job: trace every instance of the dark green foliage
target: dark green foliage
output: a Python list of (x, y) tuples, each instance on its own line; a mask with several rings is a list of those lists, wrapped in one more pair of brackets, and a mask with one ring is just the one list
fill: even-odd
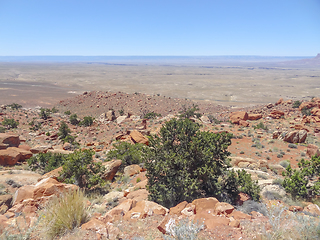
[(41, 108), (40, 111), (39, 115), (41, 119), (47, 120), (50, 115), (51, 111), (50, 109)]
[[(310, 161), (302, 159), (298, 162), (299, 169), (292, 169), (290, 165), (285, 169), (287, 170), (281, 174), (286, 177), (285, 178), (282, 184), (286, 191), (291, 194), (294, 199), (299, 198), (309, 198), (320, 194), (320, 184), (318, 180), (320, 172), (320, 156), (313, 156)], [(312, 180), (313, 184), (310, 184)]]
[(263, 122), (258, 122), (260, 123), (255, 126), (254, 125), (254, 129), (259, 129), (268, 130), (268, 127), (263, 124)]
[(154, 112), (150, 112), (146, 114), (145, 114), (143, 118), (148, 119), (155, 119), (157, 117), (161, 117), (161, 114), (156, 113)]
[(94, 162), (92, 157), (95, 152), (88, 150), (82, 151), (75, 151), (74, 153), (67, 155), (66, 159), (63, 165), (63, 169), (60, 175), (60, 179), (63, 179), (65, 183), (75, 184), (82, 188), (87, 188), (89, 189), (96, 186), (102, 186), (106, 183), (103, 179), (103, 175), (105, 171), (105, 167), (99, 162)]
[(71, 134), (71, 131), (68, 126), (64, 121), (62, 121), (59, 128), (59, 132), (58, 134), (60, 139), (65, 139), (69, 134), (70, 132)]
[(19, 109), (22, 108), (22, 105), (15, 103), (13, 103), (7, 106), (12, 108), (10, 109), (17, 110)]
[(2, 127), (0, 127), (0, 133), (5, 133), (6, 128)]
[(79, 120), (78, 119), (77, 114), (72, 114), (71, 116), (70, 114), (69, 120), (72, 125), (78, 125), (79, 124)]
[(208, 117), (211, 123), (218, 124), (222, 123), (220, 122), (222, 121), (220, 121), (213, 116), (212, 115), (208, 115)]
[(35, 131), (39, 130), (41, 127), (41, 122), (35, 123), (34, 119), (35, 120), (34, 118), (30, 123), (29, 121), (29, 125), (32, 126), (28, 129)]
[(201, 116), (201, 114), (200, 113), (196, 113), (196, 111), (199, 111), (198, 105), (193, 104), (193, 106), (188, 108), (186, 105), (182, 105), (182, 111), (178, 112), (180, 113), (179, 117), (182, 118), (188, 118), (195, 117), (200, 118)]
[(199, 132), (200, 125), (187, 119), (173, 119), (168, 122), (161, 128), (159, 135), (150, 136), (149, 143), (150, 148), (146, 148), (146, 159), (145, 166), (147, 169), (149, 199), (167, 207), (171, 207), (185, 200), (189, 202), (197, 198), (208, 196), (219, 196), (221, 192), (221, 185), (217, 179), (223, 175), (227, 167), (227, 157), (231, 154), (226, 150), (231, 143), (231, 135), (226, 133), (216, 134), (208, 132)]
[(68, 110), (64, 112), (64, 114), (69, 115), (71, 115), (71, 111), (69, 110)]
[(62, 154), (44, 153), (40, 153), (38, 154), (33, 156), (29, 159), (27, 161), (30, 168), (34, 171), (38, 171), (43, 174), (51, 171), (61, 166), (62, 166), (65, 161), (66, 157), (67, 156)]
[(288, 146), (290, 148), (297, 149), (297, 145), (292, 143), (289, 143)]
[(124, 109), (123, 108), (118, 111), (121, 117), (122, 116), (124, 115)]
[(2, 125), (6, 127), (8, 129), (17, 128), (17, 127), (19, 124), (19, 122), (14, 120), (14, 119), (3, 118), (5, 119), (2, 121)]
[(113, 145), (114, 149), (110, 150), (107, 154), (107, 159), (111, 160), (114, 159), (118, 159), (122, 160), (122, 164), (121, 167), (122, 169), (126, 166), (134, 164), (139, 164), (143, 162), (143, 154), (142, 150), (146, 147), (144, 144), (133, 144), (126, 142), (118, 142)]
[(294, 108), (299, 108), (302, 102), (298, 100), (294, 101), (294, 102), (292, 106)]
[(302, 115), (306, 116), (310, 116), (311, 115), (311, 111), (312, 109), (311, 108), (309, 109), (306, 107), (302, 108), (301, 111)]
[(84, 117), (84, 118), (79, 124), (80, 126), (84, 126), (87, 127), (92, 125), (93, 123), (93, 118), (91, 116), (88, 116)]
[(60, 111), (54, 107), (50, 110), (52, 113), (58, 113)]

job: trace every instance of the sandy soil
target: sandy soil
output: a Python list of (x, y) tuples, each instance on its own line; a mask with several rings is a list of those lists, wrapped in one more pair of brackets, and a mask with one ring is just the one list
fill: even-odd
[(249, 106), (277, 101), (281, 97), (285, 99), (308, 99), (312, 96), (319, 96), (320, 82), (320, 68), (291, 67), (283, 64), (271, 66), (270, 64), (264, 66), (255, 64), (251, 66), (245, 65), (211, 65), (180, 65), (176, 64), (166, 65), (146, 65), (87, 63), (43, 63), (39, 64), (33, 63), (0, 63), (0, 102), (4, 104), (8, 103), (17, 102), (25, 106), (32, 107), (39, 105), (49, 107), (54, 105), (60, 100), (87, 91), (97, 90), (104, 91), (121, 91), (127, 93), (139, 92), (152, 95), (169, 96), (175, 98), (184, 98), (207, 101), (228, 106)]

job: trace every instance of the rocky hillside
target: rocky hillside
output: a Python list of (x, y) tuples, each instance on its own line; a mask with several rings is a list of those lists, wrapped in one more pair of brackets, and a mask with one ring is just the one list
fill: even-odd
[[(60, 101), (56, 108), (44, 117), (42, 109), (27, 109), (2, 105), (0, 112), (0, 132), (0, 161), (1, 168), (0, 183), (0, 208), (1, 234), (31, 234), (34, 239), (42, 239), (44, 228), (37, 219), (43, 219), (43, 212), (54, 197), (73, 189), (78, 189), (77, 185), (64, 183), (59, 178), (62, 167), (44, 174), (30, 170), (27, 160), (40, 153), (53, 153), (72, 154), (77, 148), (94, 150), (93, 160), (105, 166), (104, 180), (109, 181), (109, 188), (105, 193), (87, 195), (85, 207), (88, 211), (88, 217), (77, 230), (66, 233), (61, 239), (161, 239), (176, 235), (178, 230), (190, 234), (193, 229), (200, 239), (251, 239), (271, 236), (275, 232), (281, 232), (283, 239), (300, 239), (318, 229), (319, 207), (315, 202), (293, 200), (280, 184), (283, 179), (282, 173), (289, 164), (294, 168), (298, 168), (298, 162), (302, 157), (308, 160), (315, 155), (320, 155), (320, 98), (315, 98), (302, 102), (281, 99), (276, 103), (241, 109), (233, 109), (214, 105), (208, 102), (194, 102), (189, 100), (173, 99), (161, 96), (148, 96), (140, 93), (132, 94), (101, 92), (88, 92), (73, 98)], [(148, 135), (157, 134), (165, 122), (177, 116), (179, 112), (198, 104), (201, 117), (191, 116), (191, 120), (202, 125), (201, 130), (217, 133), (226, 132), (233, 134), (232, 142), (228, 149), (231, 153), (231, 165), (234, 170), (242, 169), (251, 174), (253, 180), (257, 180), (261, 190), (262, 202), (254, 202), (248, 194), (240, 193), (237, 204), (232, 205), (212, 197), (196, 199), (191, 202), (182, 202), (170, 209), (148, 200), (146, 169), (141, 165), (129, 165), (122, 168), (123, 162), (116, 159), (109, 161), (108, 154), (117, 140), (134, 144), (148, 144)], [(60, 136), (62, 122), (66, 123), (75, 142), (63, 142)], [(87, 115), (95, 118), (92, 124), (71, 124), (71, 114), (77, 114), (77, 122), (82, 122)], [(151, 119), (144, 119), (147, 114)], [(194, 223), (188, 228), (190, 222)]]

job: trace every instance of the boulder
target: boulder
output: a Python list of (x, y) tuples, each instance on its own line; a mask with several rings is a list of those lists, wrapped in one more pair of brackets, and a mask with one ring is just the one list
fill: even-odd
[(297, 130), (290, 132), (285, 135), (283, 140), (290, 143), (303, 143), (305, 140), (307, 136), (307, 131), (305, 130)]
[(205, 117), (204, 115), (200, 117), (200, 120), (203, 122), (201, 123), (207, 124), (211, 123), (210, 119), (206, 116)]
[(319, 155), (320, 157), (320, 151), (319, 149), (316, 145), (310, 144), (307, 146), (307, 154), (310, 158), (315, 155), (318, 157)]
[(316, 102), (309, 101), (307, 102), (302, 102), (299, 107), (299, 109), (300, 111), (305, 108), (308, 109), (312, 108), (313, 107), (317, 106)]
[(12, 199), (13, 199), (12, 195), (0, 195), (0, 214), (5, 214), (6, 211), (11, 207)]
[(283, 102), (283, 98), (280, 98), (275, 104), (276, 106), (282, 104)]
[(230, 219), (222, 216), (215, 216), (217, 215), (213, 214), (213, 210), (204, 210), (196, 214), (194, 220), (196, 221), (203, 222), (205, 226), (208, 230), (213, 230), (217, 227), (228, 226), (230, 222)]
[(236, 203), (237, 205), (242, 206), (244, 202), (252, 199), (251, 196), (245, 193), (240, 192), (238, 195), (238, 197)]
[(17, 152), (20, 153), (20, 157), (19, 161), (24, 161), (32, 157), (33, 155), (31, 151), (25, 150), (21, 148), (11, 147), (9, 147), (8, 150), (12, 150)]
[(311, 213), (313, 215), (315, 215), (320, 216), (320, 209), (318, 205), (314, 204), (311, 204), (309, 205), (305, 207), (304, 207), (303, 211)]
[(128, 116), (120, 116), (116, 119), (117, 123), (117, 124), (121, 124), (127, 117)]
[(29, 150), (34, 154), (41, 153), (45, 153), (50, 149), (52, 149), (52, 146), (39, 145), (34, 147), (33, 147)]
[(174, 207), (170, 208), (169, 214), (174, 215), (181, 215), (181, 211), (185, 209), (185, 208), (188, 204), (188, 202), (184, 201), (180, 203)]
[(140, 166), (135, 164), (127, 166), (124, 169), (124, 175), (127, 176), (132, 176), (136, 174), (140, 173), (141, 169), (142, 170)]
[(248, 120), (258, 120), (262, 118), (262, 114), (248, 114)]
[(63, 169), (62, 165), (61, 167), (55, 169), (51, 171), (46, 173), (38, 179), (38, 182), (44, 179), (48, 178), (52, 178), (56, 180), (59, 180), (57, 179), (60, 175), (60, 173)]
[(120, 160), (113, 160), (111, 161), (102, 163), (102, 164), (106, 169), (105, 173), (103, 174), (103, 178), (108, 181), (111, 181), (113, 179), (119, 168), (122, 163), (122, 161)]
[(270, 117), (274, 119), (278, 119), (282, 117), (283, 115), (284, 117), (284, 112), (279, 110), (274, 109), (274, 110), (271, 111), (269, 115)]
[(115, 112), (113, 110), (109, 110), (106, 114), (105, 112), (105, 119), (108, 121), (112, 121), (116, 119)]
[(97, 219), (93, 218), (88, 222), (82, 225), (81, 224), (81, 229), (84, 230), (91, 231), (95, 231), (98, 235), (99, 233), (99, 239), (101, 239), (101, 236), (105, 238), (103, 239), (109, 239), (108, 237), (108, 233), (107, 228), (105, 223)]
[(128, 193), (126, 197), (129, 199), (132, 199), (138, 201), (147, 200), (148, 198), (149, 193), (148, 192), (146, 189), (138, 189), (140, 190), (133, 191)]
[(318, 108), (313, 108), (311, 111), (311, 113), (312, 115), (320, 117), (320, 109)]
[(134, 219), (138, 219), (138, 218), (142, 219), (148, 217), (146, 216), (160, 215), (164, 216), (168, 214), (169, 210), (166, 208), (156, 203), (151, 201), (144, 200), (136, 203), (136, 206), (126, 213), (124, 217), (125, 220)]
[(241, 120), (246, 121), (248, 119), (248, 115), (247, 112), (233, 112), (230, 116), (230, 121), (234, 124), (239, 124), (240, 119)]
[(289, 211), (294, 212), (299, 212), (303, 211), (303, 208), (300, 206), (290, 206), (289, 209)]
[(9, 147), (18, 147), (20, 143), (20, 140), (18, 135), (12, 135), (5, 133), (0, 133), (0, 144), (8, 144)]
[(234, 209), (235, 208), (231, 205), (227, 203), (223, 202), (218, 202), (215, 206), (214, 211), (216, 215), (227, 215), (232, 213)]
[(134, 130), (130, 132), (130, 136), (134, 143), (140, 143), (148, 145), (148, 138), (146, 138), (143, 134), (136, 130)]
[(12, 166), (16, 164), (20, 159), (21, 157), (21, 153), (12, 149), (6, 149), (4, 150), (0, 150), (0, 165), (5, 166), (7, 165)]
[(195, 205), (195, 212), (196, 214), (204, 210), (211, 209), (213, 210), (215, 207), (218, 202), (219, 204), (219, 202), (216, 198), (212, 197), (208, 197), (210, 198), (203, 198), (197, 199), (192, 202), (193, 205)]

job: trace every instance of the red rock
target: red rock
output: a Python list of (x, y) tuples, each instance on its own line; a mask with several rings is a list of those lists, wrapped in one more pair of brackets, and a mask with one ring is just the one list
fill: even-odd
[(181, 211), (188, 205), (188, 202), (184, 201), (180, 203), (174, 207), (170, 208), (169, 214), (174, 215), (181, 215)]
[(230, 121), (234, 124), (239, 124), (240, 119), (241, 120), (246, 121), (248, 119), (248, 115), (247, 112), (233, 112), (230, 116)]
[(315, 155), (318, 157), (319, 155), (320, 157), (320, 151), (319, 149), (316, 145), (310, 144), (307, 146), (307, 154), (310, 158)]
[(108, 238), (108, 233), (107, 228), (105, 223), (97, 219), (93, 218), (88, 222), (82, 225), (81, 228), (83, 230), (95, 231), (96, 232), (100, 235), (101, 235), (106, 238)]
[(21, 153), (20, 153), (16, 151), (11, 148), (11, 149), (0, 150), (0, 165), (5, 166), (7, 165), (12, 166), (14, 165), (19, 161), (21, 157)]
[(235, 219), (231, 218), (229, 224), (229, 226), (236, 228), (239, 228), (240, 226), (240, 221)]
[(133, 208), (125, 214), (124, 219), (128, 220), (131, 219), (135, 219), (139, 218), (142, 219), (148, 216), (156, 215), (160, 215), (165, 216), (169, 211), (168, 209), (154, 202), (143, 200), (138, 202), (137, 202), (135, 207)]
[(320, 213), (320, 209), (318, 205), (314, 204), (311, 204), (309, 205), (305, 207), (304, 207), (303, 211), (308, 212), (314, 215), (318, 215), (319, 217)]
[(207, 198), (205, 198), (197, 199), (192, 202), (193, 205), (195, 205), (195, 212), (197, 215), (197, 213), (207, 209), (214, 209), (216, 204), (220, 202), (215, 198), (211, 197)]
[(305, 108), (308, 109), (312, 108), (313, 107), (317, 106), (316, 102), (310, 102), (312, 101), (308, 102), (302, 102), (299, 107), (299, 109), (300, 111)]
[(128, 176), (132, 176), (136, 174), (140, 173), (141, 169), (142, 168), (138, 165), (134, 164), (132, 165), (126, 166), (124, 169), (124, 175)]
[[(245, 193), (240, 192), (238, 195), (237, 204), (238, 205), (240, 206), (243, 205), (244, 202), (252, 199), (251, 196)], [(262, 166), (260, 163), (260, 167), (263, 167), (264, 165)]]
[(37, 180), (40, 181), (47, 178), (52, 178), (58, 181), (58, 177), (60, 176), (60, 172), (64, 169), (63, 168), (62, 166), (58, 168), (51, 171), (47, 173), (46, 173)]
[(9, 147), (18, 147), (20, 143), (20, 140), (18, 135), (12, 135), (5, 133), (0, 133), (0, 144), (9, 144)]
[(235, 208), (231, 205), (227, 203), (223, 202), (220, 202), (215, 205), (214, 211), (216, 215), (227, 215), (232, 213), (234, 209)]
[(284, 117), (284, 112), (279, 110), (274, 109), (274, 110), (271, 111), (269, 115), (271, 118), (278, 119), (282, 117), (283, 115)]
[(33, 156), (32, 152), (19, 148), (14, 147), (10, 147), (6, 149), (11, 150), (18, 152), (19, 154), (20, 152), (20, 157), (19, 161), (24, 161), (32, 157)]
[(14, 193), (12, 205), (15, 205), (21, 202), (25, 199), (32, 198), (35, 187), (34, 185), (25, 185), (16, 190), (15, 195)]
[(294, 212), (303, 211), (303, 208), (299, 206), (290, 206), (289, 209), (289, 211)]
[(142, 134), (138, 131), (136, 130), (134, 130), (130, 132), (130, 136), (132, 140), (136, 143), (140, 143), (148, 145), (148, 138), (147, 138)]
[(217, 227), (226, 226), (228, 226), (230, 221), (229, 219), (223, 216), (219, 216), (213, 215), (213, 210), (204, 210), (196, 214), (194, 220), (196, 221), (203, 222), (207, 229), (209, 230), (213, 230)]
[(262, 114), (248, 114), (248, 120), (258, 120), (262, 118)]
[(228, 215), (228, 217), (232, 217), (237, 220), (244, 220), (244, 219), (248, 220), (252, 219), (252, 216), (251, 216), (240, 211), (234, 210), (233, 210), (231, 214)]
[(283, 103), (283, 98), (280, 98), (275, 104), (275, 105), (279, 105)]
[(120, 160), (113, 160), (109, 162), (105, 162), (101, 164), (105, 167), (106, 167), (106, 170), (103, 176), (104, 179), (108, 181), (111, 181), (113, 179), (119, 168), (122, 163), (122, 161)]
[(243, 120), (239, 120), (239, 123), (238, 123), (240, 126), (247, 127), (249, 126), (249, 123), (248, 122)]
[(126, 196), (128, 199), (132, 199), (138, 201), (147, 200), (148, 198), (149, 193), (148, 192), (146, 189), (141, 189), (131, 192)]
[(283, 140), (290, 143), (303, 143), (305, 140), (307, 136), (307, 131), (303, 130), (295, 130), (297, 131), (293, 131), (286, 134)]

